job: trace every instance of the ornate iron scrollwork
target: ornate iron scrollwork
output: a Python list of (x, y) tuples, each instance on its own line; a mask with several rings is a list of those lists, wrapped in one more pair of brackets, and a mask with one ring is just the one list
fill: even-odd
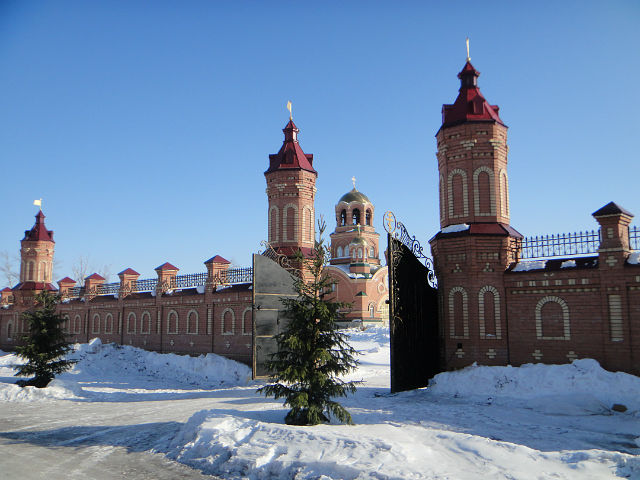
[[(403, 223), (396, 220), (395, 216), (391, 211), (387, 211), (384, 215), (384, 227), (388, 234), (399, 241), (406, 246), (421, 263), (423, 263), (428, 270), (428, 282), (431, 287), (437, 288), (437, 280), (432, 259), (426, 256), (422, 246), (415, 236), (411, 236)], [(399, 259), (402, 254), (402, 251), (390, 251), (390, 255), (391, 261), (394, 267), (398, 265)]]
[(266, 257), (270, 259), (286, 270), (290, 273), (298, 277), (301, 277), (301, 273), (300, 270), (291, 265), (289, 258), (285, 255), (277, 252), (268, 241), (263, 240), (259, 243), (265, 248), (261, 255)]

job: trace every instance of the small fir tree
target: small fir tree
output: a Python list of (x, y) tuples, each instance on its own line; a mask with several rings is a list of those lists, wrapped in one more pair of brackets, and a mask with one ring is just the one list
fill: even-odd
[(285, 398), (284, 404), (292, 408), (285, 417), (286, 424), (299, 425), (314, 425), (329, 421), (329, 415), (344, 423), (353, 424), (351, 416), (345, 408), (333, 399), (355, 392), (358, 382), (346, 382), (337, 377), (354, 370), (358, 363), (355, 357), (358, 353), (347, 342), (347, 336), (338, 330), (336, 322), (340, 317), (339, 309), (346, 304), (326, 300), (324, 295), (331, 290), (331, 282), (324, 270), (329, 253), (323, 243), (322, 236), (325, 227), (324, 222), (319, 221), (320, 236), (315, 245), (313, 256), (304, 259), (299, 252), (299, 258), (309, 274), (309, 280), (297, 279), (295, 285), (298, 297), (294, 299), (282, 299), (290, 322), (281, 333), (276, 336), (278, 350), (266, 364), (273, 373), (269, 378), (273, 383), (260, 388), (258, 392), (276, 399)]
[(45, 388), (55, 376), (70, 369), (75, 362), (65, 359), (66, 353), (72, 349), (65, 339), (62, 324), (65, 320), (62, 316), (56, 313), (56, 305), (59, 301), (59, 297), (48, 292), (41, 292), (35, 296), (36, 306), (35, 308), (22, 314), (27, 321), (29, 329), (28, 334), (22, 338), (23, 344), (15, 349), (19, 356), (26, 360), (25, 364), (21, 366), (15, 376), (35, 376), (29, 380), (20, 380), (16, 383), (21, 386), (35, 386), (39, 388)]

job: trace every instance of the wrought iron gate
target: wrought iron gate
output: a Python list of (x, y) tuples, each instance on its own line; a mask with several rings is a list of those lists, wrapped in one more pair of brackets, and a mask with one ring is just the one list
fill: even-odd
[(442, 371), (440, 365), (437, 282), (431, 259), (425, 256), (422, 247), (415, 237), (410, 236), (404, 225), (396, 220), (392, 212), (386, 212), (384, 218), (384, 225), (388, 235), (389, 295), (389, 307), (391, 350), (391, 391), (395, 392), (413, 389), (426, 386), (430, 378)]
[(253, 360), (252, 370), (254, 378), (267, 376), (269, 372), (264, 363), (271, 359), (271, 355), (277, 351), (277, 343), (274, 336), (281, 332), (288, 322), (281, 299), (285, 297), (298, 297), (294, 287), (295, 278), (287, 267), (286, 257), (277, 254), (267, 244), (267, 250), (261, 255), (253, 255)]

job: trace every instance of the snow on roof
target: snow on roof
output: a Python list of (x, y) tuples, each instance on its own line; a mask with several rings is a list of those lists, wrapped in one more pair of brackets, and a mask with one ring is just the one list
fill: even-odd
[(441, 233), (453, 233), (468, 230), (470, 225), (462, 223), (464, 224), (455, 224), (444, 227), (441, 231)]
[(547, 260), (534, 260), (530, 261), (520, 261), (512, 270), (513, 272), (534, 270), (543, 269), (546, 267)]

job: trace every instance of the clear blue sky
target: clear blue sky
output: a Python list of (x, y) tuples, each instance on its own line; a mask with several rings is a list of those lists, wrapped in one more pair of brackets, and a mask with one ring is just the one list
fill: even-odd
[(481, 73), (479, 84), (488, 102), (499, 105), (501, 117), (509, 127), (511, 224), (524, 235), (597, 228), (591, 213), (612, 200), (639, 216), (640, 58), (638, 35), (640, 1), (454, 2), (361, 2), (69, 1), (5, 1), (0, 2), (0, 160), (2, 167), (0, 249), (16, 253), (24, 231), (32, 226), (37, 209), (32, 200), (43, 197), (48, 227), (56, 232), (57, 279), (70, 274), (75, 257), (87, 254), (95, 265), (110, 264), (113, 274), (130, 266), (149, 278), (155, 267), (168, 260), (186, 273), (204, 271), (203, 261), (216, 254), (245, 266), (267, 235), (267, 204), (264, 175), (269, 155), (279, 150), (288, 116), (285, 105), (291, 99), (303, 151), (313, 154), (318, 173), (316, 207), (334, 229), (333, 208), (340, 196), (351, 188), (351, 176), (376, 205), (376, 225), (380, 234), (383, 211), (392, 210), (424, 244), (439, 230), (435, 134), (441, 122), (441, 104), (454, 102), (460, 84), (456, 76), (465, 62), (465, 37), (470, 37), (472, 63)]

